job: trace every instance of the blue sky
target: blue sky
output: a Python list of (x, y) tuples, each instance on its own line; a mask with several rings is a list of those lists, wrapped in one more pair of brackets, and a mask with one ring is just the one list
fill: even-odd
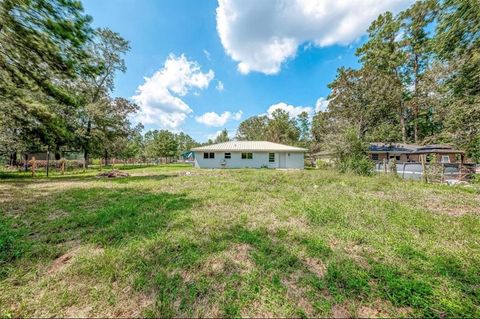
[(131, 98), (142, 107), (137, 119), (143, 122), (146, 129), (167, 129), (186, 132), (199, 141), (204, 141), (226, 127), (232, 136), (239, 123), (250, 116), (267, 113), (275, 108), (284, 108), (293, 115), (303, 110), (313, 113), (318, 100), (327, 97), (329, 90), (327, 85), (334, 79), (338, 66), (355, 67), (358, 62), (353, 52), (365, 39), (365, 29), (378, 14), (386, 10), (399, 11), (411, 2), (406, 0), (377, 1), (369, 0), (359, 0), (351, 4), (345, 0), (331, 2), (323, 0), (225, 0), (215, 1), (177, 0), (173, 1), (151, 0), (83, 0), (84, 10), (94, 18), (94, 27), (107, 27), (119, 33), (130, 42), (131, 49), (125, 58), (128, 69), (126, 73), (117, 75), (114, 95)]

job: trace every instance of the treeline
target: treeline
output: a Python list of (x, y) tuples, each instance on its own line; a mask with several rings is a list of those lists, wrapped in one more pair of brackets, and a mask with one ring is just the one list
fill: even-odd
[[(356, 51), (360, 64), (359, 69), (340, 68), (334, 81), (329, 84), (331, 91), (327, 110), (315, 113), (312, 119), (306, 112), (293, 118), (284, 110), (277, 110), (268, 116), (251, 117), (240, 124), (236, 138), (240, 140), (264, 140), (307, 147), (313, 152), (332, 149), (346, 156), (369, 141), (417, 143), (450, 143), (466, 151), (470, 158), (480, 162), (480, 12), (478, 0), (424, 0), (415, 2), (410, 8), (396, 15), (388, 12), (379, 16), (368, 29), (368, 40)], [(139, 107), (125, 98), (112, 98), (115, 74), (127, 70), (123, 58), (129, 49), (129, 43), (117, 33), (108, 29), (92, 29), (90, 17), (84, 13), (80, 2), (76, 0), (2, 0), (0, 4), (0, 155), (15, 162), (28, 152), (49, 151), (60, 157), (63, 151), (81, 151), (86, 162), (92, 157), (115, 158), (147, 158), (176, 156), (198, 144), (190, 136), (166, 131), (152, 131), (142, 135), (143, 126), (132, 124), (131, 119)], [(228, 131), (224, 131), (209, 143), (229, 141)]]
[(335, 132), (354, 131), (359, 139), (367, 141), (397, 142), (423, 144), (450, 143), (466, 151), (469, 157), (480, 162), (480, 6), (477, 0), (416, 1), (410, 8), (396, 15), (387, 12), (379, 16), (368, 29), (368, 41), (355, 52), (361, 65), (359, 69), (342, 68), (338, 70), (336, 78), (329, 86), (330, 90), (328, 111), (315, 115), (314, 122), (315, 141), (321, 145), (328, 143), (328, 136)]
[(427, 144), (438, 143), (449, 143), (466, 151), (470, 158), (480, 162), (480, 4), (477, 0), (416, 1), (410, 8), (396, 15), (387, 12), (379, 16), (368, 29), (368, 40), (356, 52), (360, 65), (359, 69), (339, 68), (335, 80), (328, 85), (332, 92), (328, 97), (329, 104), (326, 111), (316, 112), (310, 124), (306, 115), (296, 118), (290, 118), (287, 113), (278, 109), (272, 117), (260, 116), (249, 118), (239, 126), (237, 138), (249, 140), (260, 139), (307, 146), (314, 152), (333, 149), (337, 153), (346, 154), (348, 149), (360, 149), (355, 145), (373, 141)]
[(9, 157), (11, 162), (15, 162), (27, 152), (49, 151), (59, 156), (62, 151), (81, 151), (87, 161), (91, 157), (128, 156), (132, 150), (124, 146), (132, 144), (142, 129), (141, 125), (134, 126), (130, 121), (131, 115), (138, 111), (138, 106), (123, 98), (113, 98), (111, 94), (114, 87), (114, 78), (117, 72), (125, 72), (126, 68), (123, 57), (129, 49), (129, 43), (117, 33), (107, 29), (92, 29), (90, 16), (85, 15), (80, 2), (75, 0), (1, 0), (0, 5), (0, 156)]

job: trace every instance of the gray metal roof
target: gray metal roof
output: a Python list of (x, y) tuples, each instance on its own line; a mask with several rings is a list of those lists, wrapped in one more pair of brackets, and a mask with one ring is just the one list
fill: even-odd
[(444, 144), (438, 144), (428, 145), (422, 146), (414, 144), (392, 143), (370, 143), (369, 148), (369, 153), (383, 153), (388, 152), (392, 154), (402, 154), (406, 153), (415, 154), (440, 153), (464, 153), (463, 151), (455, 150), (452, 146)]
[(230, 141), (224, 143), (214, 144), (197, 147), (192, 149), (192, 151), (233, 151), (231, 152), (240, 151), (256, 151), (260, 152), (262, 151), (267, 152), (271, 151), (300, 152), (307, 152), (308, 149), (297, 147), (280, 144), (266, 141)]

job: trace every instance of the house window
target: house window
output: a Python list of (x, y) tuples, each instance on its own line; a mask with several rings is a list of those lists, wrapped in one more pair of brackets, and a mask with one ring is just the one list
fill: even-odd
[(204, 154), (203, 158), (206, 159), (210, 159), (208, 158), (213, 159), (215, 158), (214, 154), (215, 156), (215, 153), (204, 153)]
[(225, 153), (224, 158), (227, 159), (231, 159), (231, 153)]
[(400, 161), (401, 156), (390, 156), (390, 159), (395, 159), (396, 161)]
[(371, 154), (371, 159), (375, 161), (378, 161), (379, 159), (379, 155), (377, 154)]
[(269, 161), (270, 163), (274, 163), (275, 161), (275, 153), (269, 153)]
[(441, 163), (450, 163), (450, 157), (447, 155), (443, 155), (441, 159)]
[(253, 159), (253, 153), (242, 153), (241, 158), (244, 159)]

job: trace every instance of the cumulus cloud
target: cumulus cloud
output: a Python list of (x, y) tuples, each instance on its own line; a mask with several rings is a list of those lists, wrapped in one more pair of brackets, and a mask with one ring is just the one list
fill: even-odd
[(278, 109), (285, 110), (288, 114), (289, 112), (290, 117), (295, 117), (302, 113), (302, 112), (306, 112), (309, 114), (311, 114), (313, 110), (311, 107), (297, 106), (289, 105), (283, 102), (281, 102), (270, 106), (267, 111), (267, 117), (271, 117), (273, 112)]
[(222, 81), (218, 81), (217, 86), (216, 84), (216, 89), (221, 92), (224, 90), (224, 85)]
[(151, 77), (146, 77), (143, 84), (138, 87), (136, 95), (132, 97), (133, 101), (140, 106), (140, 111), (137, 119), (144, 124), (154, 124), (162, 128), (173, 129), (177, 129), (185, 120), (188, 114), (194, 111), (181, 98), (195, 89), (203, 90), (207, 88), (214, 77), (214, 73), (211, 69), (207, 73), (202, 72), (200, 66), (197, 62), (188, 60), (185, 55), (177, 56), (170, 54), (165, 61), (164, 66)]
[(219, 114), (215, 112), (208, 112), (203, 114), (203, 115), (195, 117), (196, 121), (210, 127), (220, 127), (225, 125), (228, 121), (233, 120), (239, 121), (244, 113), (241, 110), (235, 113), (232, 113), (228, 111), (224, 112), (221, 114)]
[(321, 97), (317, 99), (315, 107), (316, 112), (322, 111), (322, 112), (327, 110), (329, 102), (330, 101), (324, 98), (325, 97)]
[(322, 47), (336, 44), (347, 45), (363, 35), (371, 22), (380, 14), (388, 10), (396, 12), (408, 6), (414, 0), (386, 0), (382, 1), (374, 0), (338, 0), (334, 1), (316, 0), (220, 0), (216, 11), (217, 29), (221, 42), (227, 54), (234, 60), (238, 62), (238, 70), (244, 74), (254, 71), (270, 74), (275, 74), (279, 72), (284, 61), (295, 56), (298, 48), (301, 44), (307, 43)]

